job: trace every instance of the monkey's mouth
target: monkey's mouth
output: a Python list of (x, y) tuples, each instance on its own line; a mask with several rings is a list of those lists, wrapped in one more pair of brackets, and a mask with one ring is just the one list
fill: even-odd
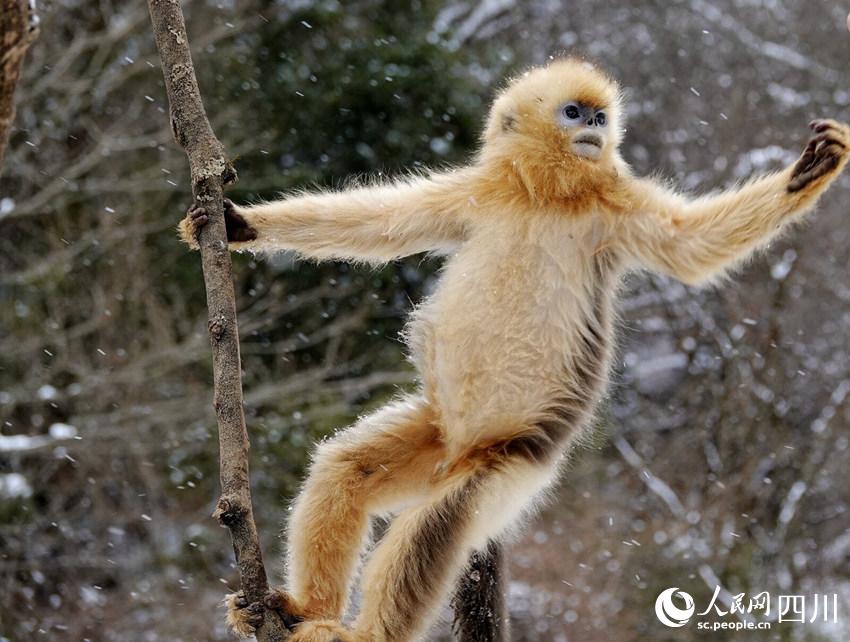
[(595, 160), (600, 157), (603, 145), (603, 141), (601, 136), (595, 133), (587, 132), (578, 135), (572, 142), (573, 151), (578, 155), (586, 158)]
[(600, 136), (596, 134), (588, 133), (580, 135), (573, 140), (573, 144), (583, 144), (592, 145), (597, 147), (601, 149), (602, 145), (602, 140)]

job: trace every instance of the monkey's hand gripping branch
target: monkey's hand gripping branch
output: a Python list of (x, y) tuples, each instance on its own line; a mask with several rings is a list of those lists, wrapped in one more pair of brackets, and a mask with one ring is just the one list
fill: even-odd
[(177, 0), (148, 0), (154, 33), (161, 60), (170, 107), (171, 125), (176, 141), (185, 151), (189, 159), (195, 201), (206, 209), (210, 221), (199, 234), (199, 240), (209, 314), (209, 326), (214, 368), (214, 403), (219, 425), (221, 494), (214, 516), (230, 530), (241, 581), (243, 598), (251, 608), (259, 642), (280, 642), (288, 638), (289, 632), (277, 612), (265, 609), (263, 601), (269, 589), (252, 510), (248, 471), (248, 440), (242, 404), (241, 369), (234, 292), (223, 210), (223, 185), (236, 180), (236, 174), (214, 134), (204, 110), (192, 62), (182, 10)]

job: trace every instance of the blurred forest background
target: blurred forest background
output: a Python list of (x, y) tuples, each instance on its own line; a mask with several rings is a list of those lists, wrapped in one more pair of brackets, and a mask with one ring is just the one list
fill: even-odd
[[(190, 201), (186, 158), (171, 140), (161, 73), (144, 2), (56, 0), (41, 2), (42, 33), (28, 55), (0, 192), (0, 640), (170, 641), (227, 639), (218, 602), (236, 581), (228, 535), (209, 517), (217, 497), (217, 455), (204, 296), (199, 259), (176, 241), (174, 228)], [(807, 225), (773, 247), (731, 283), (701, 292), (664, 279), (637, 275), (626, 282), (616, 380), (589, 447), (578, 453), (557, 498), (511, 548), (510, 606), (515, 641), (688, 640), (707, 637), (692, 627), (665, 629), (655, 619), (653, 605), (658, 592), (674, 585), (693, 594), (701, 611), (718, 583), (731, 593), (839, 594), (839, 624), (774, 624), (772, 631), (712, 635), (716, 640), (850, 640), (850, 230), (846, 175)], [(850, 41), (842, 3), (801, 0), (637, 0), (629, 3), (472, 1), (199, 0), (184, 3), (201, 87), (214, 128), (237, 164), (241, 180), (228, 194), (240, 202), (305, 184), (336, 185), (351, 174), (397, 174), (402, 168), (464, 162), (474, 150), (488, 102), (506, 75), (566, 50), (588, 53), (621, 79), (630, 96), (624, 157), (641, 173), (657, 172), (696, 192), (720, 187), (794, 160), (807, 137), (806, 123), (816, 116), (850, 119)], [(416, 258), (378, 270), (238, 256), (235, 265), (256, 513), (269, 562), (279, 555), (278, 530), (313, 443), (413, 382), (398, 334), (410, 306), (428, 292), (440, 263)], [(431, 639), (448, 639), (445, 624)]]

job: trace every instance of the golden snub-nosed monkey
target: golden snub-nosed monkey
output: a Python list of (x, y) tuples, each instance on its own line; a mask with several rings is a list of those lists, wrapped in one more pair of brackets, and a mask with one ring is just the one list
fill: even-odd
[[(621, 275), (632, 269), (652, 269), (694, 285), (714, 280), (755, 252), (813, 206), (847, 162), (849, 127), (829, 119), (812, 122), (814, 133), (800, 158), (787, 169), (708, 196), (689, 198), (653, 180), (634, 176), (617, 151), (622, 137), (619, 87), (609, 76), (586, 62), (569, 57), (515, 78), (492, 104), (480, 150), (470, 166), (332, 192), (302, 192), (251, 207), (225, 203), (228, 235), (232, 249), (266, 252), (288, 249), (313, 260), (338, 259), (377, 264), (424, 251), (448, 255), (435, 292), (412, 312), (405, 336), (420, 376), (419, 387), (318, 446), (288, 524), (288, 585), (268, 596), (265, 604), (294, 616), (293, 642), (409, 641), (425, 631), (443, 598), (458, 580), (471, 556), (485, 567), (498, 555), (498, 543), (555, 481), (563, 456), (588, 422), (606, 386), (613, 340), (612, 304)], [(370, 556), (362, 575), (362, 606), (351, 628), (339, 624), (372, 514), (396, 511), (395, 519)], [(258, 617), (239, 594), (228, 597), (228, 622), (238, 635), (251, 636)], [(179, 227), (183, 239), (195, 247), (197, 230), (208, 221), (204, 208), (194, 207)], [(488, 621), (465, 625), (489, 627), (505, 640), (505, 621), (497, 614)]]

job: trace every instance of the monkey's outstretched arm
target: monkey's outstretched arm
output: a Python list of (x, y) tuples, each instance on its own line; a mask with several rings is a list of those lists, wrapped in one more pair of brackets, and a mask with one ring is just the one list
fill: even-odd
[[(225, 208), (229, 242), (234, 250), (248, 249), (256, 251), (292, 250), (314, 259), (347, 259), (378, 263), (421, 252), (448, 252), (465, 238), (464, 204), (466, 200), (463, 194), (468, 183), (462, 171), (380, 185), (359, 187), (339, 192), (321, 192), (296, 194), (281, 200), (253, 206), (236, 206), (228, 202)], [(205, 211), (194, 207), (179, 227), (182, 240), (195, 247), (198, 226), (206, 222)]]
[(850, 150), (850, 128), (834, 121), (822, 120), (811, 123), (815, 133), (798, 161), (784, 171), (756, 179), (739, 188), (691, 200), (667, 190), (648, 180), (636, 180), (633, 189), (634, 215), (623, 221), (621, 241), (627, 253), (637, 264), (670, 275), (692, 285), (708, 282), (747, 257), (777, 235), (786, 224), (813, 207), (819, 197), (846, 164)]

